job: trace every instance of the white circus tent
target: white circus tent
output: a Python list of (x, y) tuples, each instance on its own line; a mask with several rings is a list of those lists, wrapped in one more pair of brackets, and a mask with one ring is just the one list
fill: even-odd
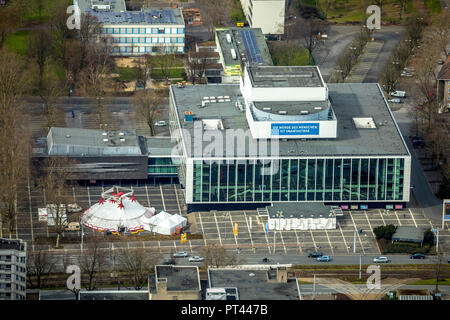
[(122, 230), (134, 233), (144, 230), (145, 224), (146, 226), (155, 213), (155, 209), (145, 207), (136, 200), (133, 192), (131, 189), (115, 186), (110, 189), (102, 193), (100, 200), (85, 211), (81, 217), (81, 223), (86, 227), (99, 231), (108, 231), (117, 234)]

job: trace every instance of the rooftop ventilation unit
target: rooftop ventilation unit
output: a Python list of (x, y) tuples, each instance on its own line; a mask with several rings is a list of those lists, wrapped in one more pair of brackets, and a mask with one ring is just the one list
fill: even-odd
[(235, 49), (231, 49), (231, 51), (232, 59), (236, 60), (237, 58), (236, 52)]
[(224, 96), (225, 99), (229, 99), (231, 97), (229, 96)]
[(210, 100), (214, 100), (215, 98), (215, 96), (213, 96), (209, 97)]
[(120, 141), (123, 142), (126, 140), (124, 138), (120, 138)]
[(226, 39), (228, 43), (229, 43), (233, 42), (231, 40), (231, 36), (228, 32), (226, 35)]
[(103, 138), (103, 142), (108, 142), (109, 140), (105, 138), (104, 140)]
[(193, 122), (193, 112), (191, 111), (186, 111), (185, 114), (185, 122)]
[(103, 136), (107, 136), (107, 133), (105, 132), (102, 133)]
[(270, 107), (264, 107), (263, 110), (268, 111), (272, 110), (271, 109)]
[(283, 115), (287, 114), (287, 111), (280, 110), (278, 113), (281, 114), (285, 114)]
[(125, 133), (121, 132), (120, 131), (119, 136), (124, 136), (124, 134)]
[(315, 110), (322, 110), (322, 107), (314, 107)]
[(64, 137), (68, 138), (72, 137), (68, 134)]
[(309, 114), (309, 111), (305, 110), (304, 110), (303, 111), (302, 109), (301, 114), (306, 114), (304, 115)]
[(372, 117), (367, 117), (365, 118), (353, 118), (353, 122), (355, 123), (356, 128), (361, 129), (376, 129), (376, 125)]

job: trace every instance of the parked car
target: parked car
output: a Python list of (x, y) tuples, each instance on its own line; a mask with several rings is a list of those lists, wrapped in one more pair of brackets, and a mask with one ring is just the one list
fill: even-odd
[(425, 255), (422, 253), (414, 253), (416, 254), (411, 254), (410, 257), (410, 259), (425, 259)]
[(413, 137), (412, 142), (414, 148), (424, 148), (425, 146), (425, 141), (423, 139), (419, 138), (417, 138)]
[(173, 254), (173, 257), (187, 257), (190, 255), (186, 252), (184, 251), (182, 252), (178, 252)]
[(382, 256), (378, 257), (377, 257), (373, 259), (373, 262), (376, 263), (387, 263), (391, 261), (386, 257)]
[(401, 99), (397, 98), (391, 98), (393, 99), (389, 99), (388, 102), (393, 103), (401, 103)]
[(308, 258), (317, 258), (323, 256), (322, 252), (313, 252), (309, 254), (308, 253)]
[(264, 258), (263, 257), (262, 262), (265, 263), (269, 262), (269, 259), (268, 258)]
[(77, 222), (71, 222), (67, 224), (64, 229), (66, 231), (79, 231), (80, 229), (80, 224)]
[(194, 256), (192, 257), (191, 257), (188, 259), (190, 263), (191, 262), (200, 262), (204, 260), (202, 257), (198, 256)]
[(157, 121), (155, 124), (155, 126), (166, 126), (167, 125), (166, 121)]
[(397, 91), (392, 92), (390, 95), (394, 97), (406, 98), (404, 97), (406, 97), (406, 93), (405, 91), (401, 91), (395, 90)]
[(75, 204), (68, 204), (67, 209), (68, 213), (74, 213), (81, 212), (82, 210), (82, 209), (79, 205)]
[(316, 261), (323, 262), (327, 262), (331, 261), (331, 258), (328, 256), (321, 256), (317, 258)]
[(175, 259), (172, 257), (169, 258), (164, 261), (164, 265), (175, 265), (176, 263)]

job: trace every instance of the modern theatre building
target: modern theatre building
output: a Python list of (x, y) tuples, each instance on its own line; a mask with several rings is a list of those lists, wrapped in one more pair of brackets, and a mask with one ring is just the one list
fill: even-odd
[(409, 200), (410, 188), (411, 156), (379, 85), (366, 83), (325, 84), (318, 68), (309, 66), (300, 67), (246, 66), (239, 85), (228, 84), (212, 85), (170, 86), (170, 128), (172, 137), (178, 144), (176, 153), (180, 156), (181, 164), (178, 169), (178, 176), (186, 191), (186, 202), (190, 205), (227, 204), (246, 205), (279, 202), (317, 202), (338, 205), (343, 209), (392, 208), (404, 208)]

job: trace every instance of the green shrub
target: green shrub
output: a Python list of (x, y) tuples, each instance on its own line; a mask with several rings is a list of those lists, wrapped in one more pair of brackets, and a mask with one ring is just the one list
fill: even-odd
[(423, 243), (426, 244), (432, 245), (434, 241), (434, 233), (430, 230), (432, 229), (427, 229), (424, 233), (424, 238)]
[(429, 251), (430, 247), (429, 245), (425, 245), (421, 246), (419, 244), (413, 243), (397, 242), (393, 242), (395, 243), (386, 244), (383, 249), (383, 254), (388, 254), (388, 253), (392, 254), (399, 253), (408, 253), (406, 254), (420, 253), (427, 254)]
[(373, 231), (375, 235), (377, 240), (382, 239), (391, 240), (392, 238), (392, 236), (395, 232), (397, 227), (393, 225), (387, 225), (385, 226), (380, 226), (373, 229)]

